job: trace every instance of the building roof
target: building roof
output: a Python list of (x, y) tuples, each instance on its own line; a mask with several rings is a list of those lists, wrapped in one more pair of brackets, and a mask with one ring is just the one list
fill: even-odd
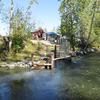
[(57, 36), (60, 35), (54, 32), (47, 32), (48, 36), (49, 35)]

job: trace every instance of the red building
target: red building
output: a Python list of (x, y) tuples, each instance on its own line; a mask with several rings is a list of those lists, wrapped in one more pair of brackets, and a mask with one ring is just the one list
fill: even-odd
[(43, 37), (44, 32), (45, 33), (43, 29), (40, 29), (34, 32), (32, 32), (32, 35), (33, 39), (42, 39)]

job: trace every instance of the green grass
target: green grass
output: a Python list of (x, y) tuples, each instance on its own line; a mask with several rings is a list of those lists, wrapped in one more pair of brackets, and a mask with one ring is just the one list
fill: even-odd
[(27, 60), (31, 60), (31, 54), (34, 53), (35, 55), (35, 60), (40, 60), (40, 55), (44, 55), (47, 54), (48, 55), (49, 54), (52, 49), (53, 51), (53, 47), (52, 46), (48, 46), (48, 48), (44, 45), (40, 43), (38, 44), (34, 44), (29, 40), (28, 39), (25, 43), (25, 48), (19, 53), (14, 54), (12, 50), (10, 53), (9, 53), (6, 61), (0, 61), (0, 65), (1, 64), (5, 62), (9, 62), (8, 63), (12, 62), (16, 62), (25, 60), (29, 59)]

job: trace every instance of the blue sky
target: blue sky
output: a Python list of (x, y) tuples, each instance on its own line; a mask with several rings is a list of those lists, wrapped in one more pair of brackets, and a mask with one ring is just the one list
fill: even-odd
[[(31, 19), (32, 17), (31, 21), (36, 23), (36, 28), (41, 27), (45, 29), (46, 27), (47, 31), (51, 31), (55, 28), (57, 28), (60, 24), (60, 17), (58, 9), (59, 9), (59, 5), (60, 5), (58, 1), (59, 0), (38, 0), (38, 4), (36, 4), (32, 7), (31, 12), (32, 10), (32, 15)], [(23, 9), (24, 8), (27, 6), (27, 1), (29, 0), (14, 0), (15, 2), (16, 7), (14, 8), (18, 8), (18, 7)], [(2, 24), (0, 19), (0, 25), (1, 23), (0, 28), (0, 30), (2, 30), (2, 32), (0, 32), (1, 35), (1, 33), (4, 34), (5, 34), (7, 30), (6, 27), (7, 25), (4, 23)], [(9, 9), (9, 4), (10, 0), (4, 0), (5, 2), (5, 8), (6, 10)], [(6, 30), (3, 32), (4, 28)]]
[[(33, 10), (34, 8), (33, 13), (34, 17), (39, 21), (40, 21), (40, 25), (42, 25), (48, 29), (48, 31), (50, 31), (55, 27), (57, 27), (60, 23), (60, 19), (58, 10), (59, 8), (59, 2), (56, 0), (38, 0), (39, 4), (34, 7)], [(35, 16), (34, 14), (35, 12)]]

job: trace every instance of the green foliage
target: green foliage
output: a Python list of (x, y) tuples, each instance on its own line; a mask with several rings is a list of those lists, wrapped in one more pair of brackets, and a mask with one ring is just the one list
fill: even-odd
[(13, 32), (11, 36), (12, 40), (12, 49), (14, 52), (15, 53), (20, 52), (22, 49), (23, 51), (23, 49), (25, 46), (24, 42), (28, 40), (28, 38), (31, 38), (31, 25), (29, 23), (29, 19), (25, 17), (27, 16), (24, 16), (24, 13), (19, 9), (18, 8), (13, 17), (13, 24), (12, 22), (13, 26)]
[(88, 46), (94, 42), (98, 42), (98, 38), (100, 37), (99, 31), (100, 32), (99, 28), (100, 24), (98, 19), (100, 19), (99, 13), (98, 13), (100, 8), (99, 7), (99, 1), (97, 0), (59, 0), (61, 1), (61, 5), (59, 11), (60, 9), (61, 17), (61, 21), (60, 32), (62, 35), (66, 35), (69, 39), (71, 47), (74, 48), (72, 47), (76, 46), (77, 42), (75, 41), (79, 40), (82, 41), (83, 39), (83, 37), (86, 41), (86, 47), (84, 48), (88, 48)]
[(70, 1), (68, 0), (63, 0), (61, 4), (60, 10), (61, 14), (61, 33), (62, 35), (66, 35), (68, 38), (71, 46), (73, 50), (75, 50), (74, 46), (75, 48), (75, 37), (77, 32), (77, 28), (78, 18), (77, 14), (75, 10), (76, 9), (75, 6), (75, 2), (71, 0)]
[(26, 30), (25, 31), (26, 25), (27, 24), (23, 21), (25, 21), (23, 15), (23, 13), (18, 9), (16, 13), (13, 18), (13, 33), (11, 37), (12, 41), (12, 49), (14, 52), (15, 53), (20, 52), (24, 47), (25, 34)]
[(19, 34), (14, 34), (12, 38), (12, 49), (14, 52), (15, 53), (20, 52), (24, 47), (25, 46), (24, 43), (23, 37)]
[[(10, 4), (10, 14), (6, 13), (7, 18), (4, 17), (5, 15), (1, 13), (2, 17), (3, 15), (3, 20), (7, 20), (6, 21), (9, 25), (9, 35), (12, 42), (12, 52), (13, 50), (16, 54), (16, 52), (20, 52), (24, 47), (25, 46), (24, 44), (25, 40), (26, 42), (28, 38), (31, 38), (31, 29), (32, 29), (36, 28), (33, 26), (35, 25), (30, 23), (31, 13), (31, 7), (32, 7), (34, 3), (38, 3), (36, 1), (38, 0), (28, 0), (27, 3), (26, 7), (25, 7), (23, 12), (22, 8), (18, 8), (14, 6), (17, 4), (13, 3), (16, 1), (12, 0), (9, 1), (11, 1)], [(4, 3), (3, 0), (2, 2)]]

